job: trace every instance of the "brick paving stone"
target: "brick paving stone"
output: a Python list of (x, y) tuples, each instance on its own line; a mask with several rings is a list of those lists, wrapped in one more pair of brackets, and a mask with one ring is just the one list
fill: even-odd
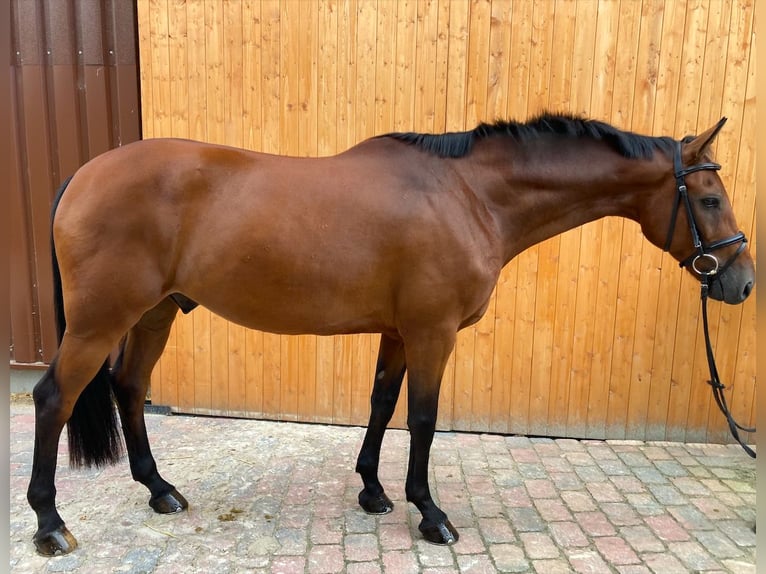
[(666, 548), (662, 541), (653, 533), (651, 529), (644, 525), (625, 527), (619, 530), (620, 534), (635, 551), (640, 553), (649, 552), (663, 552)]
[(541, 531), (545, 529), (545, 524), (537, 510), (533, 508), (522, 508), (509, 508), (507, 511), (508, 517), (515, 530), (520, 532), (529, 531)]
[(756, 566), (753, 562), (737, 560), (722, 560), (722, 564), (731, 572), (738, 574), (756, 574)]
[(344, 541), (345, 556), (347, 561), (368, 561), (375, 560), (379, 557), (378, 542), (378, 537), (373, 534), (350, 534), (345, 536)]
[(654, 463), (655, 467), (665, 476), (671, 478), (686, 477), (689, 473), (685, 467), (674, 460), (655, 460)]
[[(456, 546), (438, 547), (425, 543), (417, 528), (421, 514), (403, 499), (410, 437), (406, 431), (389, 430), (381, 455), (380, 476), (396, 506), (389, 515), (369, 516), (356, 505), (361, 483), (353, 468), (365, 429), (199, 417), (146, 415), (150, 436), (163, 436), (154, 449), (159, 468), (190, 501), (190, 511), (171, 516), (153, 514), (146, 504), (146, 490), (132, 482), (127, 461), (111, 468), (74, 471), (67, 468), (66, 436), (62, 441), (56, 473), (60, 511), (80, 543), (77, 553), (52, 559), (36, 556), (30, 540), (35, 523), (26, 501), (26, 488), (31, 468), (34, 420), (30, 405), (12, 412), (10, 443), (10, 569), (16, 574), (47, 572), (114, 572), (126, 574), (175, 574), (179, 572), (254, 573), (432, 574), (518, 572), (554, 573), (587, 571), (635, 574), (701, 571), (705, 574), (755, 572), (755, 464), (735, 446), (682, 444), (658, 442), (545, 439), (437, 432), (429, 472), (435, 499), (462, 535)], [(99, 498), (82, 496), (88, 492), (100, 492)]]
[(642, 482), (634, 476), (613, 476), (609, 479), (621, 493), (626, 494), (631, 493), (633, 494), (646, 492), (646, 487), (643, 482)]
[(346, 574), (381, 574), (382, 570), (380, 564), (376, 562), (363, 562), (359, 563), (348, 564), (346, 567)]
[(636, 525), (641, 523), (641, 520), (636, 512), (629, 504), (622, 502), (617, 502), (613, 503), (609, 502), (601, 503), (601, 509), (606, 515), (609, 521), (616, 526), (623, 526)]
[(574, 466), (575, 472), (582, 481), (589, 487), (595, 486), (595, 483), (605, 483), (608, 479), (607, 475), (596, 465), (591, 465), (587, 466), (583, 465), (584, 466)]
[(548, 479), (534, 479), (526, 481), (525, 485), (530, 497), (534, 499), (545, 498), (553, 498), (557, 496), (557, 491), (552, 481)]
[(453, 548), (455, 554), (476, 554), (486, 552), (486, 546), (477, 527), (465, 527), (460, 529), (460, 544), (456, 544)]
[(568, 559), (575, 572), (585, 574), (611, 574), (611, 568), (606, 564), (601, 556), (595, 551), (589, 550), (568, 551)]
[(698, 478), (686, 476), (687, 477), (676, 477), (671, 479), (671, 481), (678, 490), (685, 495), (690, 496), (705, 496), (703, 497), (711, 496), (711, 492)]
[(649, 484), (647, 487), (659, 504), (664, 506), (677, 505), (681, 505), (687, 502), (687, 497), (681, 494), (679, 490), (673, 486), (662, 484)]
[(689, 500), (708, 518), (714, 521), (721, 520), (728, 520), (737, 518), (737, 516), (732, 510), (727, 507), (717, 498), (707, 497), (703, 498), (694, 498)]
[(461, 574), (495, 574), (497, 570), (488, 555), (459, 555), (457, 559), (458, 564), (458, 568)]
[(668, 511), (683, 528), (687, 530), (710, 530), (714, 528), (713, 523), (693, 505), (689, 504), (685, 504), (677, 506), (668, 507)]
[(653, 462), (647, 458), (647, 457), (643, 452), (637, 451), (618, 452), (619, 458), (628, 466), (632, 468), (641, 467), (653, 468)]
[(664, 507), (659, 504), (651, 494), (646, 494), (639, 493), (635, 494), (626, 494), (625, 497), (628, 503), (642, 516), (654, 516), (662, 514), (665, 512)]
[(384, 550), (405, 550), (411, 548), (413, 543), (409, 527), (404, 521), (399, 523), (381, 524), (378, 529), (380, 544)]
[(483, 518), (478, 520), (480, 532), (483, 538), (488, 544), (495, 543), (509, 543), (517, 540), (509, 520), (502, 518)]
[(281, 547), (274, 553), (288, 555), (302, 555), (306, 553), (308, 543), (306, 530), (297, 528), (283, 528), (276, 531), (275, 537)]
[(582, 442), (573, 439), (563, 438), (555, 441), (562, 451), (573, 452), (581, 452), (585, 451), (585, 447)]
[(539, 499), (534, 502), (535, 507), (544, 521), (548, 522), (568, 520), (572, 520), (572, 515), (562, 500), (558, 499)]
[(585, 533), (590, 536), (610, 536), (615, 534), (615, 528), (608, 520), (605, 514), (600, 511), (595, 511), (591, 512), (587, 512), (575, 513), (575, 518)]
[(513, 507), (532, 507), (533, 503), (524, 485), (522, 485), (505, 489), (500, 493), (501, 500), (506, 506)]
[(625, 540), (616, 536), (610, 536), (606, 537), (601, 537), (594, 540), (595, 546), (607, 562), (616, 566), (621, 565), (640, 564), (641, 560), (636, 553)]
[(613, 459), (599, 460), (598, 465), (607, 476), (627, 476), (632, 475), (632, 471), (625, 463), (618, 459), (612, 460)]
[(546, 533), (521, 533), (519, 537), (527, 557), (533, 560), (558, 558), (560, 553), (551, 536)]
[(529, 569), (529, 563), (521, 547), (513, 544), (497, 544), (489, 546), (489, 551), (499, 572), (527, 572)]
[(307, 557), (307, 563), (308, 571), (313, 574), (329, 574), (340, 571), (343, 567), (344, 563), (344, 557), (342, 545), (315, 545), (309, 551)]
[(383, 559), (384, 572), (387, 574), (419, 574), (420, 568), (416, 555), (413, 551), (391, 551), (383, 553), (382, 559)]
[(624, 500), (624, 498), (620, 492), (610, 483), (596, 484), (591, 483), (586, 485), (586, 487), (596, 501), (601, 502), (620, 502)]
[(742, 521), (734, 521), (725, 520), (717, 523), (718, 528), (730, 538), (737, 546), (745, 548), (748, 547), (755, 547), (756, 543), (756, 535), (752, 528), (753, 522), (746, 523)]
[(684, 529), (679, 524), (672, 516), (665, 514), (663, 515), (648, 517), (645, 520), (647, 524), (660, 539), (666, 542), (671, 541), (687, 541), (690, 537), (689, 533)]
[(556, 489), (560, 491), (573, 490), (580, 490), (584, 488), (584, 484), (580, 479), (575, 472), (550, 472), (550, 476)]
[(742, 480), (732, 480), (724, 479), (720, 482), (722, 482), (731, 489), (735, 492), (740, 492), (755, 493), (755, 487), (751, 484)]
[(604, 461), (609, 460), (618, 461), (619, 457), (609, 445), (601, 443), (596, 443), (594, 444), (589, 444), (586, 448), (587, 452), (597, 461)]
[(672, 454), (671, 456), (662, 445), (658, 444), (653, 444), (649, 443), (641, 450), (647, 459), (654, 461), (663, 460), (673, 460)]
[(310, 539), (313, 544), (338, 544), (342, 541), (343, 535), (343, 520), (336, 518), (320, 518), (314, 520), (310, 529)]
[[(306, 559), (302, 556), (284, 556), (282, 557), (277, 557), (272, 564), (270, 570), (271, 574), (303, 574), (306, 570)], [(326, 572), (329, 574), (333, 570), (316, 570), (308, 569), (313, 574), (318, 574)]]
[(589, 511), (596, 511), (597, 505), (595, 501), (588, 491), (572, 491), (570, 492), (562, 492), (561, 496), (565, 503), (572, 512)]
[(455, 562), (453, 554), (450, 548), (445, 546), (440, 546), (429, 543), (424, 540), (418, 540), (415, 545), (419, 562), (424, 567), (453, 566)]
[(567, 452), (563, 455), (564, 459), (574, 466), (588, 466), (592, 467), (595, 466), (595, 461), (592, 457), (588, 452), (583, 450), (584, 451), (571, 451)]
[(558, 522), (549, 525), (549, 529), (555, 542), (563, 548), (567, 548), (588, 546), (589, 542), (581, 528), (576, 522)]
[(532, 560), (532, 567), (537, 574), (570, 574), (572, 570), (567, 560), (562, 558), (560, 559), (550, 559)]
[(539, 454), (532, 444), (529, 448), (512, 448), (508, 451), (513, 460), (519, 463), (540, 463), (541, 461)]
[(730, 488), (722, 482), (716, 478), (699, 478), (700, 483), (711, 492), (713, 493), (720, 492), (728, 492)]
[(727, 536), (722, 531), (695, 531), (693, 534), (697, 541), (715, 557), (719, 559), (736, 558), (742, 557), (744, 553), (742, 549), (737, 547), (737, 545)]
[(664, 484), (668, 482), (668, 479), (658, 470), (653, 466), (634, 466), (632, 469), (635, 476), (642, 482), (648, 485), (651, 484)]
[(518, 463), (517, 465), (520, 476), (526, 479), (543, 479), (547, 477), (547, 474), (544, 465), (541, 463)]
[(688, 541), (686, 542), (673, 542), (669, 543), (669, 550), (675, 554), (690, 571), (699, 571), (716, 569), (720, 569), (721, 565), (715, 560), (705, 548), (695, 541)]
[(675, 556), (669, 553), (665, 552), (663, 553), (643, 555), (642, 557), (645, 563), (654, 574), (689, 574), (688, 568)]

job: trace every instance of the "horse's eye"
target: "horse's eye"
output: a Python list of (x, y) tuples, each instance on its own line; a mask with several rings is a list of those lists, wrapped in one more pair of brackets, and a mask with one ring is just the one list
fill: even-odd
[(702, 199), (702, 203), (706, 208), (713, 209), (720, 207), (720, 199), (716, 197), (709, 197)]

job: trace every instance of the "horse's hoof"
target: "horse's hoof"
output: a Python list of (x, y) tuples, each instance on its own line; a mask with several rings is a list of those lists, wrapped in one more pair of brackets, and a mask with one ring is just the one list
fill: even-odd
[(381, 493), (378, 495), (368, 495), (364, 489), (359, 494), (358, 500), (361, 507), (366, 513), (374, 515), (381, 515), (390, 513), (393, 511), (394, 505), (385, 493)]
[(180, 512), (188, 508), (188, 501), (174, 488), (173, 490), (159, 497), (150, 499), (149, 504), (154, 511), (161, 514), (170, 514)]
[(445, 521), (436, 524), (424, 525), (425, 520), (419, 525), (419, 529), (427, 542), (437, 545), (450, 545), (456, 543), (459, 538), (459, 534), (450, 521), (445, 519)]
[(37, 552), (44, 556), (57, 556), (67, 554), (73, 551), (77, 546), (77, 541), (64, 525), (62, 525), (50, 533), (40, 535), (39, 531), (34, 538), (34, 542)]

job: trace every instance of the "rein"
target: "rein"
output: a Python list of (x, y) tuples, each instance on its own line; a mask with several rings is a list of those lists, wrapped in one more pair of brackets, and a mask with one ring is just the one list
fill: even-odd
[[(720, 381), (709, 332), (707, 305), (710, 286), (726, 271), (746, 247), (747, 239), (741, 231), (730, 237), (712, 243), (706, 244), (702, 241), (685, 184), (685, 176), (698, 171), (707, 170), (718, 171), (722, 166), (713, 162), (706, 162), (683, 168), (681, 161), (681, 143), (677, 141), (674, 157), (674, 173), (677, 193), (664, 250), (669, 251), (674, 234), (679, 209), (682, 203), (686, 212), (695, 251), (679, 263), (680, 268), (690, 267), (700, 278), (703, 325), (710, 378), (707, 382), (711, 386), (716, 403), (726, 419), (733, 437), (750, 457), (756, 458), (756, 453), (739, 437), (739, 431), (748, 432), (755, 432), (756, 428), (746, 428), (737, 423), (732, 416), (724, 394), (725, 385)], [(722, 265), (712, 252), (739, 242), (739, 247), (733, 255)]]

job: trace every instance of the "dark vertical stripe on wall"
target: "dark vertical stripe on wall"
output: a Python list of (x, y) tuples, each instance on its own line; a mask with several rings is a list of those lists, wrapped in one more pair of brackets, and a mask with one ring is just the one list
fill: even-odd
[(112, 148), (141, 139), (137, 58), (135, 3), (131, 0), (12, 0), (10, 5), (12, 54), (11, 65), (12, 158), (15, 162), (10, 177), (11, 256), (10, 260), (11, 362), (21, 364), (50, 362), (56, 350), (49, 240), (49, 213), (52, 196), (61, 181), (89, 159)]

